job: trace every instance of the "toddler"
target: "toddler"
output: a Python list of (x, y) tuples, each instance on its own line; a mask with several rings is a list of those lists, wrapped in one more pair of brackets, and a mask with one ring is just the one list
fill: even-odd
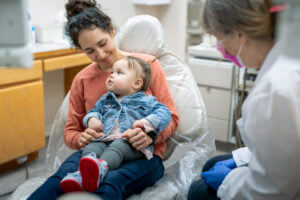
[(95, 130), (104, 134), (101, 138), (95, 140), (83, 148), (82, 157), (79, 163), (79, 170), (68, 174), (60, 183), (60, 187), (65, 193), (77, 191), (87, 191), (92, 192), (96, 190), (108, 171), (118, 168), (122, 163), (145, 157), (151, 160), (153, 151), (153, 144), (149, 145), (146, 149), (139, 151), (134, 148), (126, 140), (122, 134), (127, 130), (133, 128), (141, 128), (153, 139), (153, 143), (158, 134), (164, 130), (169, 124), (171, 120), (171, 113), (167, 107), (157, 101), (155, 97), (151, 95), (145, 95), (145, 91), (149, 88), (151, 80), (151, 71), (150, 64), (141, 59), (130, 56), (121, 59), (113, 64), (111, 74), (106, 81), (106, 86), (108, 93), (102, 96), (96, 103), (94, 108), (87, 113), (83, 120), (84, 126)]

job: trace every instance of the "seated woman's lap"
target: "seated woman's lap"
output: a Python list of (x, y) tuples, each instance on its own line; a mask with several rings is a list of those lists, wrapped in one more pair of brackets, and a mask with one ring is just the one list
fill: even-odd
[(160, 157), (154, 155), (153, 159), (149, 160), (145, 159), (142, 159), (122, 164), (117, 170), (111, 170), (105, 177), (97, 191), (95, 193), (100, 195), (104, 200), (109, 199), (124, 199), (135, 193), (140, 193), (144, 189), (149, 186), (153, 186), (155, 183), (157, 181), (163, 177), (164, 168)]
[(47, 199), (52, 200), (50, 199), (55, 199), (63, 194), (63, 192), (60, 188), (59, 184), (62, 179), (67, 175), (67, 173), (75, 172), (78, 168), (79, 161), (81, 157), (82, 153), (82, 151), (76, 151), (63, 162), (60, 167), (55, 174), (50, 177), (36, 190), (32, 193), (28, 199), (29, 200)]
[[(122, 164), (119, 169), (113, 170), (108, 172), (103, 181), (100, 185), (98, 189), (95, 193), (100, 195), (104, 199), (123, 199), (135, 193), (141, 192), (145, 187), (151, 186), (163, 176), (164, 169), (161, 158), (154, 155), (153, 159), (149, 160), (145, 159), (138, 160)], [(48, 199), (55, 199), (63, 193), (59, 186), (60, 181), (69, 173), (78, 170), (79, 161), (82, 155), (82, 150), (75, 152), (65, 160), (55, 174), (46, 180), (46, 182), (35, 191), (29, 198), (30, 200), (43, 198)]]

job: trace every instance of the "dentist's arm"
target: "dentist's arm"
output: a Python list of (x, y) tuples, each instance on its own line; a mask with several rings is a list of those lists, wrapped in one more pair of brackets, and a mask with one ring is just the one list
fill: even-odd
[(240, 167), (233, 169), (225, 178), (218, 190), (218, 195), (221, 199), (230, 200), (250, 199), (279, 200), (293, 199), (295, 194), (299, 192), (300, 178), (300, 163), (297, 158), (300, 156), (299, 133), (300, 133), (299, 118), (300, 110), (299, 103), (282, 92), (274, 92), (274, 88), (270, 87), (273, 92), (272, 94), (268, 93), (262, 94), (248, 102), (248, 112), (243, 114), (246, 135), (251, 138), (252, 145), (254, 150), (249, 162), (248, 166)]

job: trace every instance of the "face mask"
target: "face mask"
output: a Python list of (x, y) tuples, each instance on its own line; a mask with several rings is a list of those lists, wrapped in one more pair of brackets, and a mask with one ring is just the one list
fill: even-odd
[(217, 48), (221, 53), (223, 55), (224, 59), (226, 59), (232, 62), (237, 65), (237, 66), (241, 68), (245, 68), (245, 66), (242, 61), (240, 57), (240, 54), (242, 50), (243, 46), (243, 45), (240, 46), (237, 56), (233, 56), (228, 54), (224, 48), (222, 44), (223, 43), (219, 41), (217, 44)]

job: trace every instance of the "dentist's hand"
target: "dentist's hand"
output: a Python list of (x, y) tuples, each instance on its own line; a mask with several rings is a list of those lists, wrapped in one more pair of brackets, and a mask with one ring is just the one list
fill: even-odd
[(233, 158), (231, 158), (229, 159), (217, 162), (216, 163), (214, 166), (222, 164), (231, 169), (233, 169), (237, 167), (235, 162)]
[(213, 188), (216, 192), (223, 181), (230, 171), (236, 167), (236, 165), (233, 159), (227, 159), (229, 160), (221, 161), (217, 162), (209, 171), (203, 172), (202, 172), (201, 176), (206, 184)]

